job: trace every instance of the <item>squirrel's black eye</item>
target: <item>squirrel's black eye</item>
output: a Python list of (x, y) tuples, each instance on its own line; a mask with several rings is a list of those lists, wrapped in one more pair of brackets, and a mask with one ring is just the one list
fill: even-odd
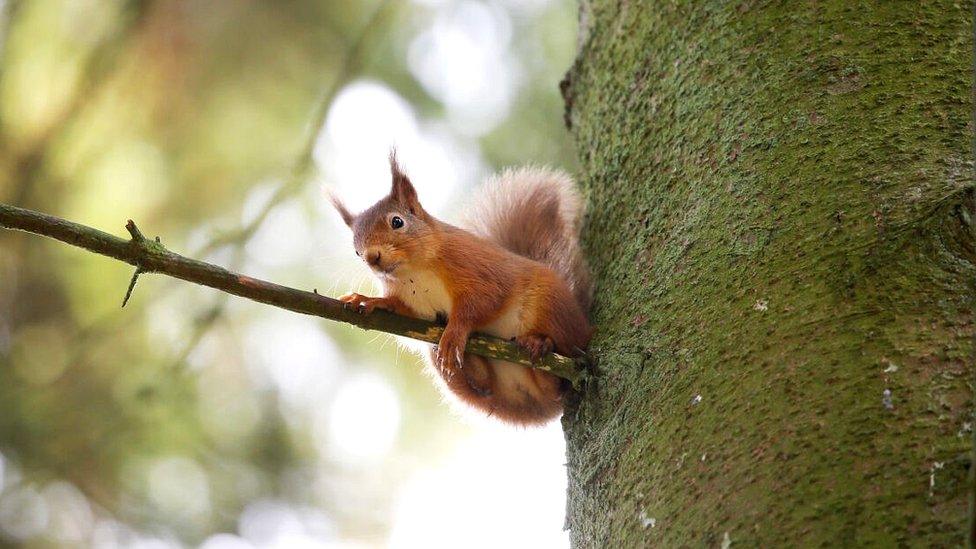
[(395, 216), (391, 218), (391, 227), (396, 230), (401, 228), (404, 226), (404, 222), (402, 218), (398, 216)]

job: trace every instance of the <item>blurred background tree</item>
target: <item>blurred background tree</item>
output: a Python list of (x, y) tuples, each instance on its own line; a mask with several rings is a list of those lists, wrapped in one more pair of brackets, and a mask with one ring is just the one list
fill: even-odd
[[(127, 217), (178, 252), (286, 284), (332, 295), (369, 288), (370, 278), (354, 256), (346, 230), (327, 206), (321, 190), (329, 185), (359, 208), (382, 196), (388, 183), (385, 155), (393, 144), (436, 215), (456, 218), (468, 192), (487, 174), (508, 164), (541, 163), (573, 168), (557, 84), (574, 55), (577, 11), (569, 0), (312, 0), (256, 1), (10, 0), (3, 5), (0, 65), (0, 201), (51, 213), (119, 234)], [(115, 262), (30, 236), (0, 232), (0, 540), (24, 545), (265, 547), (278, 546), (563, 546), (564, 445), (558, 423), (544, 430), (518, 431), (451, 413), (420, 372), (420, 362), (387, 338), (229, 298), (211, 290), (160, 278), (146, 278), (125, 310), (118, 308), (131, 272)]]

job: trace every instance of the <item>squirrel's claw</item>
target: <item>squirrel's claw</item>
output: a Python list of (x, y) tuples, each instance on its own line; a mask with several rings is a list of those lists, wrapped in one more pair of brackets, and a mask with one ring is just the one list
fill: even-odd
[(453, 375), (453, 371), (446, 367), (445, 361), (443, 359), (443, 353), (441, 352), (441, 348), (439, 344), (435, 344), (432, 348), (433, 352), (433, 359), (434, 365), (447, 379)]
[(466, 344), (466, 339), (458, 341), (451, 338), (442, 336), (441, 341), (434, 348), (438, 368), (443, 371), (453, 373), (454, 369), (461, 370), (464, 365), (464, 351)]

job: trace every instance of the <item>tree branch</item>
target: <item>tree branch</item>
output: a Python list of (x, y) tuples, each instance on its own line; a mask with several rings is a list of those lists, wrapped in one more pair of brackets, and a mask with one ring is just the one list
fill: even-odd
[[(159, 241), (145, 238), (131, 220), (126, 224), (132, 239), (125, 240), (93, 228), (56, 217), (0, 203), (0, 227), (34, 233), (122, 261), (136, 267), (138, 273), (159, 273), (216, 289), (244, 298), (300, 313), (347, 323), (369, 330), (375, 330), (436, 344), (444, 328), (432, 322), (396, 315), (383, 310), (364, 315), (348, 308), (340, 301), (314, 293), (291, 288), (234, 273), (218, 266), (185, 257), (167, 250)], [(488, 336), (475, 334), (469, 340), (465, 351), (481, 356), (513, 362), (541, 369), (568, 380), (578, 387), (586, 364), (585, 359), (574, 359), (551, 353), (535, 364), (530, 363), (528, 355), (511, 342)]]

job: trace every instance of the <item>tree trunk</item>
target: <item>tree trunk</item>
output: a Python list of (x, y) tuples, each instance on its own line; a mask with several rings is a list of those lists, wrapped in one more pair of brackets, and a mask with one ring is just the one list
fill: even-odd
[(972, 145), (973, 5), (960, 1), (650, 2), (583, 0), (579, 57), (564, 83), (568, 122), (577, 140), (590, 208), (584, 235), (597, 282), (594, 320), (599, 371), (565, 415), (569, 471), (568, 524), (575, 547), (737, 546), (958, 546), (968, 539), (973, 398), (974, 305), (976, 281)]

